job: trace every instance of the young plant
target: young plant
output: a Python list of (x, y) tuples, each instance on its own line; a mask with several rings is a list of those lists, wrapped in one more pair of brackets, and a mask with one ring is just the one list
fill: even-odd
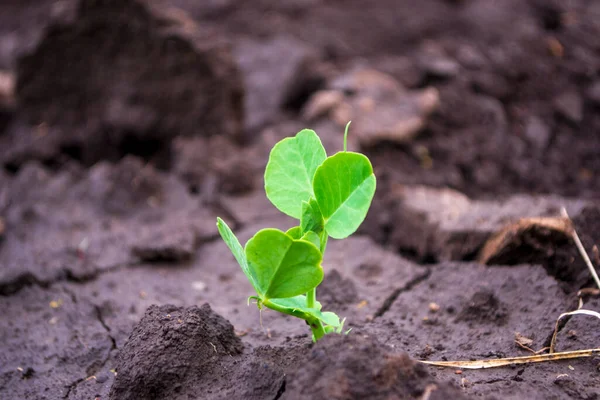
[(294, 137), (286, 138), (277, 143), (271, 151), (264, 178), (266, 195), (276, 208), (288, 215), (299, 220), (299, 224), (286, 232), (270, 228), (260, 230), (246, 244), (244, 248), (224, 221), (217, 217), (217, 225), (221, 236), (231, 251), (256, 292), (250, 299), (256, 300), (259, 310), (264, 307), (305, 320), (310, 327), (315, 341), (330, 332), (342, 333), (344, 323), (335, 313), (323, 311), (321, 305), (316, 299), (316, 289), (323, 279), (322, 261), (328, 238), (344, 239), (356, 231), (366, 216), (376, 188), (376, 179), (369, 159), (362, 154), (347, 151), (348, 124), (345, 129), (343, 150), (328, 158), (320, 139), (314, 131), (306, 129), (301, 131)]

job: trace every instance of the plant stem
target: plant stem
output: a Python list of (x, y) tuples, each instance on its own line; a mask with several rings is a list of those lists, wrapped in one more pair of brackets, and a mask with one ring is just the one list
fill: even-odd
[(306, 296), (307, 302), (307, 307), (312, 308), (316, 307), (315, 306), (316, 298), (316, 287), (308, 292)]
[[(321, 321), (317, 320), (315, 325), (308, 323), (311, 327), (315, 341), (321, 338), (325, 333), (323, 325)], [(314, 308), (316, 301), (316, 287), (307, 293), (307, 307)], [(324, 235), (324, 238), (321, 242), (320, 251), (324, 256), (325, 249), (327, 244), (328, 236), (325, 231), (320, 234)], [(345, 143), (344, 145), (344, 151), (345, 149)], [(348, 128), (349, 123), (346, 127)]]
[(315, 342), (322, 338), (325, 334), (325, 331), (321, 321), (317, 320), (315, 325), (308, 323), (311, 328)]
[[(310, 327), (314, 337), (315, 342), (316, 341), (325, 335), (324, 327), (321, 321), (317, 319), (316, 321), (311, 321), (306, 320)], [(316, 288), (309, 291), (306, 296), (307, 300), (307, 307), (311, 308), (315, 308), (316, 298)]]
[(324, 238), (321, 242), (320, 251), (323, 256), (324, 256), (328, 240), (328, 237), (326, 233), (324, 233)]
[(347, 150), (347, 140), (348, 130), (351, 123), (351, 121), (349, 121), (346, 126), (345, 129), (344, 135), (343, 150), (345, 153)]

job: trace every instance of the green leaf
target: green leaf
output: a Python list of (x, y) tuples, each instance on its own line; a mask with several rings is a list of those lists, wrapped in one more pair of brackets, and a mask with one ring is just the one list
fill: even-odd
[(217, 218), (217, 224), (218, 230), (222, 238), (234, 256), (246, 276), (255, 290), (258, 292), (256, 282), (256, 278), (253, 272), (250, 268), (243, 248), (235, 235), (228, 226), (221, 218)]
[(279, 230), (270, 228), (261, 230), (246, 243), (245, 254), (250, 270), (256, 278), (256, 290), (263, 301), (272, 298), (284, 298), (293, 297), (313, 289), (320, 284), (323, 278), (323, 270), (321, 266), (322, 257), (318, 248), (313, 244), (303, 240), (295, 240), (290, 236)]
[(301, 230), (300, 226), (296, 226), (287, 230), (286, 233), (287, 234), (292, 237), (292, 238), (297, 240), (301, 238)]
[(323, 232), (324, 228), (324, 220), (318, 204), (315, 198), (311, 198), (308, 202), (304, 201), (302, 203), (302, 211), (300, 227), (302, 232), (305, 233), (309, 231), (312, 231), (319, 235)]
[(327, 157), (325, 150), (319, 138), (314, 131), (306, 129), (299, 132), (295, 137), (283, 139), (272, 148), (265, 172), (265, 189), (267, 197), (279, 211), (300, 220), (302, 212), (302, 201), (308, 201), (313, 195), (313, 178), (316, 170)]
[(299, 295), (294, 297), (286, 298), (278, 298), (270, 299), (269, 302), (270, 302), (284, 308), (292, 310), (315, 310), (320, 311), (322, 307), (321, 303), (316, 300), (314, 308), (308, 308), (306, 305), (306, 295)]
[(370, 162), (367, 157), (359, 153), (347, 152), (340, 152), (328, 158), (316, 171), (313, 182), (315, 197), (325, 221), (325, 229), (331, 238), (342, 239), (347, 237), (356, 231), (364, 219), (370, 206), (376, 187), (376, 179)]
[(338, 315), (332, 312), (322, 312), (322, 322), (323, 322), (327, 325), (335, 327), (339, 327), (340, 325), (340, 319)]
[(321, 240), (319, 236), (315, 232), (311, 231), (307, 231), (301, 239), (302, 240), (309, 242), (313, 244), (318, 248), (320, 248), (321, 244)]
[(314, 308), (308, 308), (306, 305), (306, 296), (302, 295), (283, 299), (271, 299), (267, 302), (264, 303), (266, 307), (291, 315), (304, 319), (308, 321), (315, 318), (327, 325), (337, 328), (340, 326), (340, 321), (336, 314), (329, 312), (320, 312), (321, 304), (317, 301)]

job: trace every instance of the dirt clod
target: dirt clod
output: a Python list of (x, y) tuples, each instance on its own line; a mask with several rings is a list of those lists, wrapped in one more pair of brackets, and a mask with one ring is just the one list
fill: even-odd
[[(558, 216), (560, 207), (565, 205), (570, 213), (576, 217), (588, 202), (551, 196), (539, 196), (517, 195), (501, 200), (472, 200), (460, 192), (447, 188), (438, 189), (424, 186), (396, 185), (389, 193), (387, 199), (382, 200), (383, 204), (374, 207), (386, 207), (380, 212), (402, 222), (391, 226), (387, 237), (382, 237), (381, 241), (386, 241), (404, 253), (422, 260), (431, 257), (442, 260), (473, 259), (485, 243), (493, 235), (500, 239), (502, 229), (510, 222), (529, 217)], [(376, 229), (375, 221), (368, 221), (365, 230)], [(386, 218), (382, 218), (378, 229), (385, 229)]]
[(127, 343), (120, 352), (117, 363), (117, 376), (111, 390), (110, 398), (116, 400), (147, 398), (174, 398), (186, 395), (199, 394), (199, 386), (208, 384), (218, 375), (224, 373), (220, 359), (238, 355), (244, 350), (241, 341), (234, 333), (233, 326), (227, 321), (213, 312), (206, 303), (203, 307), (178, 308), (170, 305), (162, 306), (151, 306), (133, 331)]
[(513, 224), (509, 224), (490, 238), (482, 249), (479, 258), (480, 262), (492, 265), (512, 265), (525, 263), (542, 264), (550, 274), (563, 283), (566, 290), (574, 292), (591, 282), (590, 274), (577, 249), (571, 235), (571, 230), (576, 229), (579, 235), (583, 235), (587, 253), (593, 256), (593, 245), (598, 242), (595, 235), (600, 223), (600, 213), (598, 207), (590, 205), (580, 210), (573, 218), (573, 224), (569, 221), (559, 217), (547, 218), (525, 218)]
[(151, 262), (174, 262), (174, 263), (186, 261), (192, 258), (195, 248), (195, 235), (191, 227), (184, 228), (178, 227), (175, 229), (168, 229), (156, 231), (146, 229), (141, 233), (138, 244), (132, 244), (132, 253), (142, 261)]
[(307, 97), (310, 93), (311, 86), (316, 89), (323, 79), (317, 68), (319, 61), (317, 52), (306, 44), (293, 38), (286, 36), (259, 42), (250, 40), (242, 41), (237, 45), (234, 53), (244, 77), (244, 82), (246, 89), (245, 106), (246, 122), (246, 131), (255, 133), (266, 124), (274, 121), (281, 110), (287, 105), (298, 101), (298, 96)]
[[(52, 142), (56, 155), (67, 149), (76, 158), (90, 164), (103, 158), (115, 158), (130, 153), (167, 162), (169, 141), (176, 135), (224, 135), (238, 138), (241, 132), (243, 114), (242, 105), (243, 91), (241, 80), (227, 43), (208, 30), (199, 26), (182, 11), (175, 12), (152, 6), (142, 0), (110, 1), (78, 0), (75, 13), (67, 13), (54, 23), (41, 38), (34, 51), (19, 60), (16, 89), (21, 115), (34, 125), (45, 123), (49, 129), (43, 144), (48, 147)], [(21, 139), (23, 148), (31, 147), (30, 156), (41, 143), (34, 141), (26, 143)], [(0, 157), (3, 162), (23, 162), (7, 152)]]
[(14, 92), (15, 79), (14, 75), (8, 72), (0, 70), (0, 111), (13, 110), (16, 104)]
[(418, 91), (408, 91), (391, 76), (373, 69), (357, 68), (330, 81), (324, 90), (315, 93), (306, 104), (303, 113), (306, 119), (315, 119), (321, 116), (328, 117), (342, 127), (349, 121), (353, 121), (352, 129), (356, 134), (359, 143), (364, 146), (370, 146), (385, 141), (400, 143), (408, 142), (424, 129), (427, 119), (437, 108), (439, 104), (439, 94), (435, 88), (428, 88)]
[(474, 293), (465, 306), (459, 313), (457, 317), (457, 321), (492, 323), (499, 325), (504, 325), (507, 321), (509, 313), (507, 305), (502, 303), (494, 294), (495, 293), (485, 290)]
[[(412, 361), (405, 353), (395, 354), (374, 339), (355, 335), (332, 335), (326, 337), (314, 346), (306, 358), (305, 367), (294, 372), (289, 378), (285, 394), (288, 399), (363, 399), (416, 398), (422, 395), (434, 381), (425, 367)], [(458, 389), (445, 383), (436, 383), (436, 390), (430, 390), (430, 399), (454, 398), (462, 400), (463, 396)]]

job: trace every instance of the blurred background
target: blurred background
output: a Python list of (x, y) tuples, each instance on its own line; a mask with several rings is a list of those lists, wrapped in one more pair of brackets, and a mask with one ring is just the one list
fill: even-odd
[[(181, 164), (186, 142), (215, 136), (236, 140), (239, 145), (253, 144), (271, 130), (282, 136), (293, 134), (297, 126), (310, 126), (327, 135), (351, 119), (358, 146), (374, 158), (382, 177), (394, 182), (446, 185), (478, 197), (525, 192), (548, 193), (590, 197), (599, 194), (600, 104), (600, 5), (594, 1), (513, 0), (499, 1), (468, 0), (386, 1), (382, 2), (297, 0), (284, 2), (227, 0), (203, 1), (151, 1), (152, 11), (137, 10), (135, 3), (114, 1), (65, 1), (3, 0), (0, 16), (0, 163), (12, 174), (30, 159), (58, 167), (68, 159), (90, 165), (102, 159), (117, 160), (130, 153), (187, 177), (192, 185), (200, 185)], [(44, 139), (26, 139), (35, 128), (46, 132)]]
[(343, 126), (352, 119), (350, 148), (365, 152), (373, 162), (380, 182), (374, 210), (363, 230), (385, 245), (405, 246), (394, 239), (394, 226), (412, 223), (396, 205), (401, 197), (393, 186), (415, 184), (454, 189), (474, 199), (491, 199), (519, 194), (551, 194), (589, 199), (600, 196), (600, 3), (587, 0), (517, 0), (495, 1), (473, 0), (381, 1), (377, 2), (298, 0), (284, 2), (228, 0), (202, 1), (5, 1), (0, 5), (0, 162), (4, 174), (13, 176), (31, 161), (57, 172), (67, 165), (91, 166), (100, 161), (114, 163), (128, 156), (182, 179), (191, 193), (218, 204), (219, 195), (245, 194), (262, 187), (262, 174), (270, 147), (281, 138), (309, 126), (321, 135), (329, 152), (340, 150)]

